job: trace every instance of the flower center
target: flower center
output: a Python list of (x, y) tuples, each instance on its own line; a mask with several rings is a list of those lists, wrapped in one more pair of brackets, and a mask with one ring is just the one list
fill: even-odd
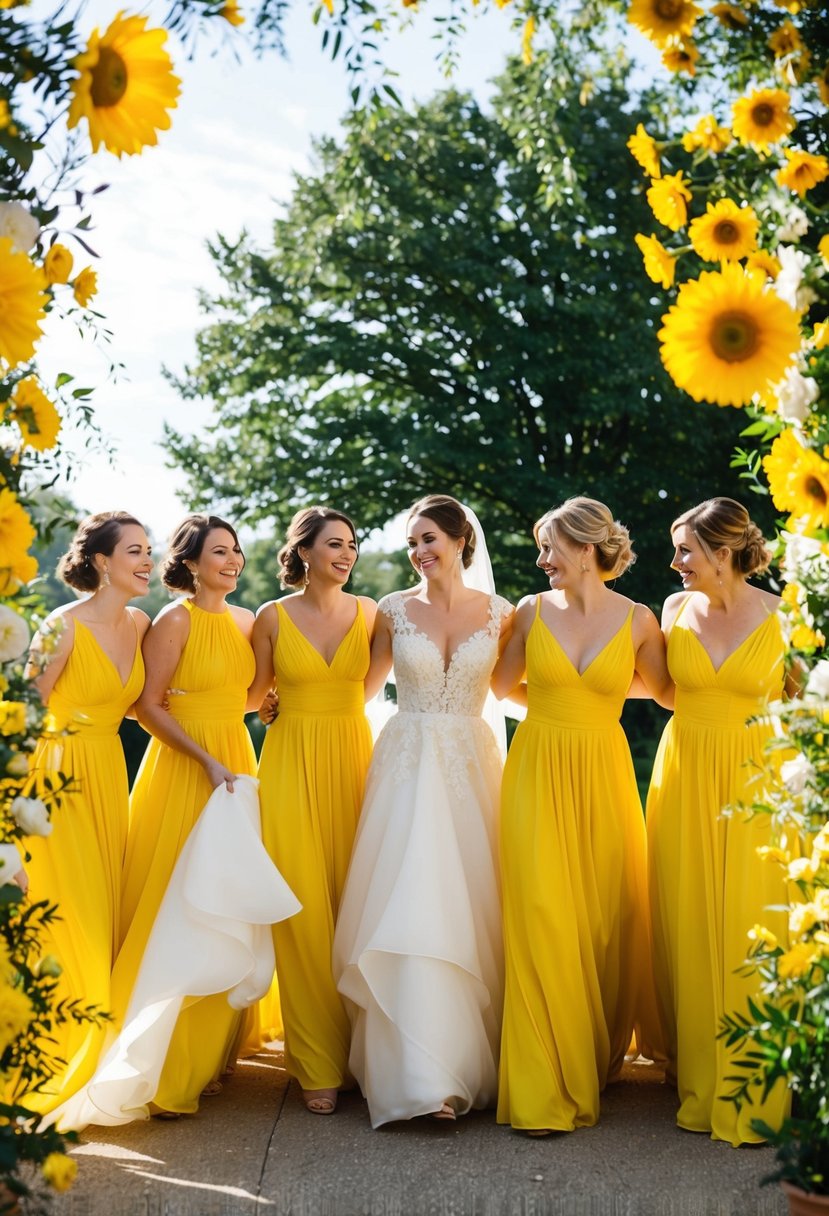
[(109, 47), (104, 46), (100, 48), (98, 62), (92, 70), (91, 98), (94, 105), (100, 108), (112, 107), (120, 101), (127, 89), (128, 75), (126, 64), (118, 52)]
[(714, 232), (714, 237), (717, 242), (724, 245), (732, 244), (738, 241), (740, 233), (736, 224), (730, 220), (722, 220), (715, 225)]
[(754, 318), (742, 312), (729, 312), (718, 315), (710, 333), (710, 341), (716, 356), (729, 363), (746, 360), (754, 354), (758, 346), (758, 331)]
[(818, 502), (824, 507), (827, 502), (827, 496), (826, 489), (818, 479), (810, 476), (806, 478), (805, 487), (805, 491), (810, 497)]
[(654, 10), (657, 16), (664, 21), (673, 22), (677, 20), (681, 15), (683, 10), (684, 0), (656, 0)]
[(752, 119), (757, 126), (763, 127), (770, 126), (774, 119), (775, 110), (773, 106), (767, 103), (760, 103), (753, 108), (752, 113)]

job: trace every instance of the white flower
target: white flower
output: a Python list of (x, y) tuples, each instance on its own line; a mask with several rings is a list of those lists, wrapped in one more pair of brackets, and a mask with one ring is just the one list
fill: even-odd
[(16, 874), (23, 868), (23, 862), (17, 846), (13, 843), (0, 844), (0, 885), (5, 885), (13, 882)]
[(829, 660), (821, 659), (809, 673), (805, 691), (805, 696), (822, 700), (829, 700)]
[(11, 239), (13, 250), (26, 253), (30, 251), (37, 241), (40, 231), (40, 224), (19, 201), (0, 203), (0, 237)]
[(782, 245), (777, 248), (776, 255), (781, 264), (781, 270), (773, 285), (773, 289), (780, 298), (798, 312), (802, 312), (818, 298), (812, 288), (803, 284), (803, 273), (811, 260), (808, 254), (789, 245)]
[(791, 760), (784, 762), (781, 766), (780, 775), (789, 792), (795, 796), (801, 794), (815, 776), (815, 769), (806, 756), (801, 753)]
[(30, 636), (28, 625), (22, 616), (13, 609), (5, 605), (0, 604), (0, 662), (6, 662), (19, 659), (28, 647)]
[(39, 798), (32, 799), (19, 796), (13, 800), (10, 809), (10, 814), (24, 834), (28, 835), (47, 836), (52, 832), (52, 826), (46, 806)]
[(789, 211), (784, 223), (777, 231), (776, 236), (777, 242), (796, 242), (807, 232), (810, 225), (807, 214), (794, 204)]
[(785, 548), (780, 567), (786, 582), (798, 581), (802, 576), (802, 567), (810, 568), (815, 558), (819, 557), (822, 552), (822, 545), (820, 540), (797, 533), (783, 531), (781, 535)]
[(804, 376), (795, 366), (791, 366), (782, 380), (774, 386), (773, 391), (777, 397), (777, 407), (779, 415), (785, 420), (801, 424), (809, 414), (809, 408), (819, 397), (819, 386), (814, 378)]

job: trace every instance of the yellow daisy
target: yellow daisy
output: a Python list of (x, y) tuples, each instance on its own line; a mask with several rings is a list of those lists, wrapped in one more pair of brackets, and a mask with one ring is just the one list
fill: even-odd
[(36, 538), (35, 530), (27, 513), (12, 490), (6, 487), (0, 490), (0, 579), (0, 594), (7, 594), (10, 586), (16, 587), (19, 582), (29, 581), (37, 571), (37, 562), (27, 554)]
[(44, 451), (55, 446), (61, 426), (61, 419), (54, 405), (44, 394), (34, 377), (28, 377), (17, 383), (11, 399), (13, 408), (11, 416), (20, 428), (24, 443), (35, 450)]
[(771, 34), (768, 40), (769, 46), (776, 58), (781, 58), (802, 50), (804, 45), (797, 29), (789, 18)]
[(667, 69), (676, 73), (685, 72), (691, 76), (696, 74), (696, 63), (700, 54), (692, 42), (675, 42), (664, 50), (662, 56), (662, 63)]
[(635, 26), (658, 46), (664, 46), (673, 38), (689, 35), (702, 11), (692, 0), (632, 0), (628, 13), (628, 21)]
[(786, 429), (775, 439), (770, 452), (763, 460), (763, 467), (767, 477), (774, 505), (780, 510), (791, 512), (792, 522), (798, 521), (809, 530), (826, 527), (829, 522), (829, 463), (812, 449), (803, 446), (793, 429)]
[(829, 177), (829, 159), (823, 155), (815, 155), (799, 149), (787, 149), (783, 151), (788, 162), (776, 175), (776, 181), (782, 186), (789, 188), (803, 198), (808, 190)]
[(76, 276), (73, 285), (73, 292), (76, 302), (82, 307), (86, 307), (97, 292), (97, 273), (91, 267), (87, 267)]
[(768, 151), (769, 145), (778, 141), (790, 133), (796, 124), (790, 113), (790, 97), (786, 91), (779, 89), (755, 89), (749, 96), (737, 100), (733, 105), (732, 131), (734, 135), (741, 143), (752, 146), (761, 151)]
[(0, 240), (0, 362), (12, 367), (31, 358), (41, 334), (41, 323), (44, 317), (47, 298), (43, 290), (42, 274), (34, 265), (26, 253), (15, 251), (11, 239), (3, 236)]
[(652, 281), (667, 289), (673, 286), (675, 275), (675, 258), (661, 243), (654, 235), (647, 237), (638, 233), (635, 238), (636, 243), (643, 255), (645, 272)]
[(755, 250), (746, 259), (745, 267), (747, 272), (756, 272), (762, 275), (764, 279), (775, 280), (782, 269), (781, 263), (777, 257), (765, 250)]
[(747, 14), (742, 9), (731, 3), (715, 3), (710, 11), (720, 22), (724, 27), (734, 31), (740, 31), (746, 27), (749, 19)]
[[(238, 0), (225, 0), (225, 2), (218, 11), (218, 15), (225, 19), (228, 23), (236, 27), (240, 26), (245, 23), (245, 16), (240, 10), (238, 4)], [(329, 13), (333, 15), (333, 7), (332, 0), (324, 0)]]
[(709, 114), (700, 118), (694, 128), (683, 136), (682, 141), (685, 152), (692, 153), (697, 150), (705, 150), (717, 154), (727, 148), (732, 141), (732, 132), (727, 128), (719, 126), (713, 115)]
[(662, 360), (675, 383), (698, 401), (706, 400), (721, 405), (743, 406), (751, 401), (753, 394), (780, 380), (799, 345), (799, 326), (796, 312), (771, 291), (767, 291), (757, 275), (745, 273), (739, 265), (727, 261), (718, 272), (703, 272), (699, 279), (681, 284), (676, 302), (662, 319), (664, 324), (658, 335)]
[(659, 178), (661, 173), (659, 148), (656, 142), (645, 130), (643, 124), (639, 123), (634, 134), (629, 138), (626, 145), (636, 161), (650, 178)]
[(119, 12), (102, 37), (94, 30), (86, 50), (74, 60), (80, 75), (72, 87), (72, 97), (67, 124), (71, 128), (77, 125), (82, 117), (87, 119), (93, 152), (103, 144), (116, 155), (140, 153), (145, 146), (157, 144), (157, 130), (170, 128), (171, 122), (168, 111), (176, 106), (180, 82), (173, 74), (170, 56), (163, 48), (168, 32), (163, 29), (146, 30), (147, 19)]
[(687, 204), (692, 197), (689, 183), (680, 172), (657, 179), (653, 179), (650, 187), (646, 193), (647, 200), (657, 220), (672, 230), (677, 232), (687, 221)]
[(73, 268), (73, 257), (70, 251), (62, 244), (56, 242), (48, 251), (44, 259), (43, 269), (48, 284), (64, 284), (68, 282)]
[(522, 59), (525, 66), (532, 64), (534, 58), (533, 43), (536, 31), (536, 24), (534, 16), (530, 15), (527, 19), (524, 26), (522, 36)]
[(694, 219), (689, 226), (689, 237), (696, 252), (704, 261), (736, 261), (745, 257), (756, 248), (759, 221), (751, 207), (740, 207), (730, 199), (722, 199), (715, 203), (709, 203), (705, 214)]

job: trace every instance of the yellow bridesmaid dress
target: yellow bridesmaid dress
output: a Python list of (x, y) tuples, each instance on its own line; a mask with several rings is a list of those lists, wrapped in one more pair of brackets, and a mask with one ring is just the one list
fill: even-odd
[[(121, 931), (122, 943), (112, 978), (117, 1023), (123, 1018), (151, 929), (178, 855), (213, 791), (200, 763), (154, 738), (150, 743), (133, 787), (122, 900)], [(244, 720), (247, 691), (255, 672), (254, 652), (229, 611), (210, 614), (186, 599), (181, 602), (190, 615), (190, 633), (171, 682), (169, 713), (200, 746), (235, 773), (255, 775), (255, 755)], [(240, 1034), (240, 1017), (222, 993), (186, 1002), (175, 1028), (154, 1102), (161, 1109), (185, 1113), (196, 1112), (201, 1091), (221, 1073)]]
[(757, 857), (757, 847), (769, 844), (769, 821), (761, 816), (752, 820), (741, 812), (723, 818), (721, 808), (761, 796), (756, 780), (766, 741), (775, 730), (764, 710), (767, 700), (781, 697), (784, 678), (784, 647), (778, 617), (771, 613), (715, 671), (703, 644), (683, 620), (684, 602), (668, 638), (668, 666), (677, 687), (674, 715), (665, 728), (657, 754), (647, 804), (650, 884), (657, 991), (665, 1028), (670, 1069), (676, 1073), (680, 1104), (678, 1126), (736, 1144), (762, 1140), (749, 1126), (754, 1117), (779, 1126), (786, 1112), (787, 1096), (784, 1087), (775, 1088), (766, 1104), (746, 1105), (739, 1114), (732, 1103), (721, 1100), (735, 1085), (725, 1079), (741, 1071), (717, 1034), (723, 1013), (747, 1012), (746, 999), (758, 990), (756, 977), (736, 975), (748, 952), (747, 932), (759, 921), (786, 941), (786, 913), (766, 910), (785, 902), (786, 892), (780, 868)]
[(273, 927), (274, 945), (281, 991), (287, 1068), (304, 1089), (337, 1088), (348, 1078), (349, 1021), (332, 976), (332, 946), (334, 929), (357, 826), (372, 747), (370, 729), (364, 713), (364, 681), (369, 665), (369, 640), (362, 608), (358, 601), (357, 615), (329, 666), (277, 602), (279, 629), (273, 657), (279, 696), (279, 715), (266, 734), (259, 765), (263, 840), (273, 860), (302, 905), (300, 913)]
[[(62, 968), (58, 999), (74, 999), (109, 1012), (112, 1006), (110, 978), (118, 942), (121, 899), (121, 877), (128, 827), (128, 779), (118, 728), (125, 714), (142, 693), (144, 670), (137, 630), (135, 656), (126, 684), (87, 626), (74, 617), (74, 646), (48, 700), (47, 730), (70, 732), (55, 739), (43, 737), (32, 756), (34, 785), (59, 771), (72, 777), (72, 786), (52, 813), (51, 835), (26, 839), (32, 860), (27, 864), (31, 900), (47, 899), (58, 904), (60, 918), (43, 935), (43, 952), (55, 954)], [(92, 1077), (108, 1033), (108, 1024), (94, 1025), (69, 1021), (53, 1030), (56, 1041), (49, 1050), (67, 1063), (39, 1095), (27, 1099), (27, 1105), (43, 1114), (51, 1111), (81, 1088)]]
[(629, 749), (619, 718), (634, 670), (631, 610), (625, 623), (580, 676), (540, 615), (540, 596), (527, 642), (528, 713), (513, 739), (505, 767), (501, 808), (501, 849), (506, 965), (506, 982), (497, 1119), (518, 1128), (567, 1131), (597, 1122), (600, 1091), (620, 1072), (636, 1018), (653, 1016), (644, 1006), (651, 986), (644, 822)]

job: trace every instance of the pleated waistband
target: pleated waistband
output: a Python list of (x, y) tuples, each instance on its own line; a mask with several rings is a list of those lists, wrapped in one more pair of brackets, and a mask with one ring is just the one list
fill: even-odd
[(170, 715), (180, 722), (200, 721), (238, 723), (242, 720), (245, 712), (247, 696), (246, 690), (229, 690), (223, 689), (198, 691), (194, 692), (178, 689), (172, 689), (168, 697)]
[(607, 730), (618, 725), (622, 704), (585, 688), (562, 687), (554, 688), (540, 688), (529, 685), (528, 692), (527, 722), (569, 729), (594, 730)]
[(279, 689), (279, 717), (304, 716), (327, 717), (365, 717), (365, 696), (363, 681), (350, 681), (352, 682), (310, 683)]
[(719, 689), (690, 690), (677, 687), (674, 714), (678, 723), (689, 723), (717, 728), (739, 729), (744, 727), (750, 718), (760, 717), (767, 719), (765, 703), (761, 699), (738, 695)]

